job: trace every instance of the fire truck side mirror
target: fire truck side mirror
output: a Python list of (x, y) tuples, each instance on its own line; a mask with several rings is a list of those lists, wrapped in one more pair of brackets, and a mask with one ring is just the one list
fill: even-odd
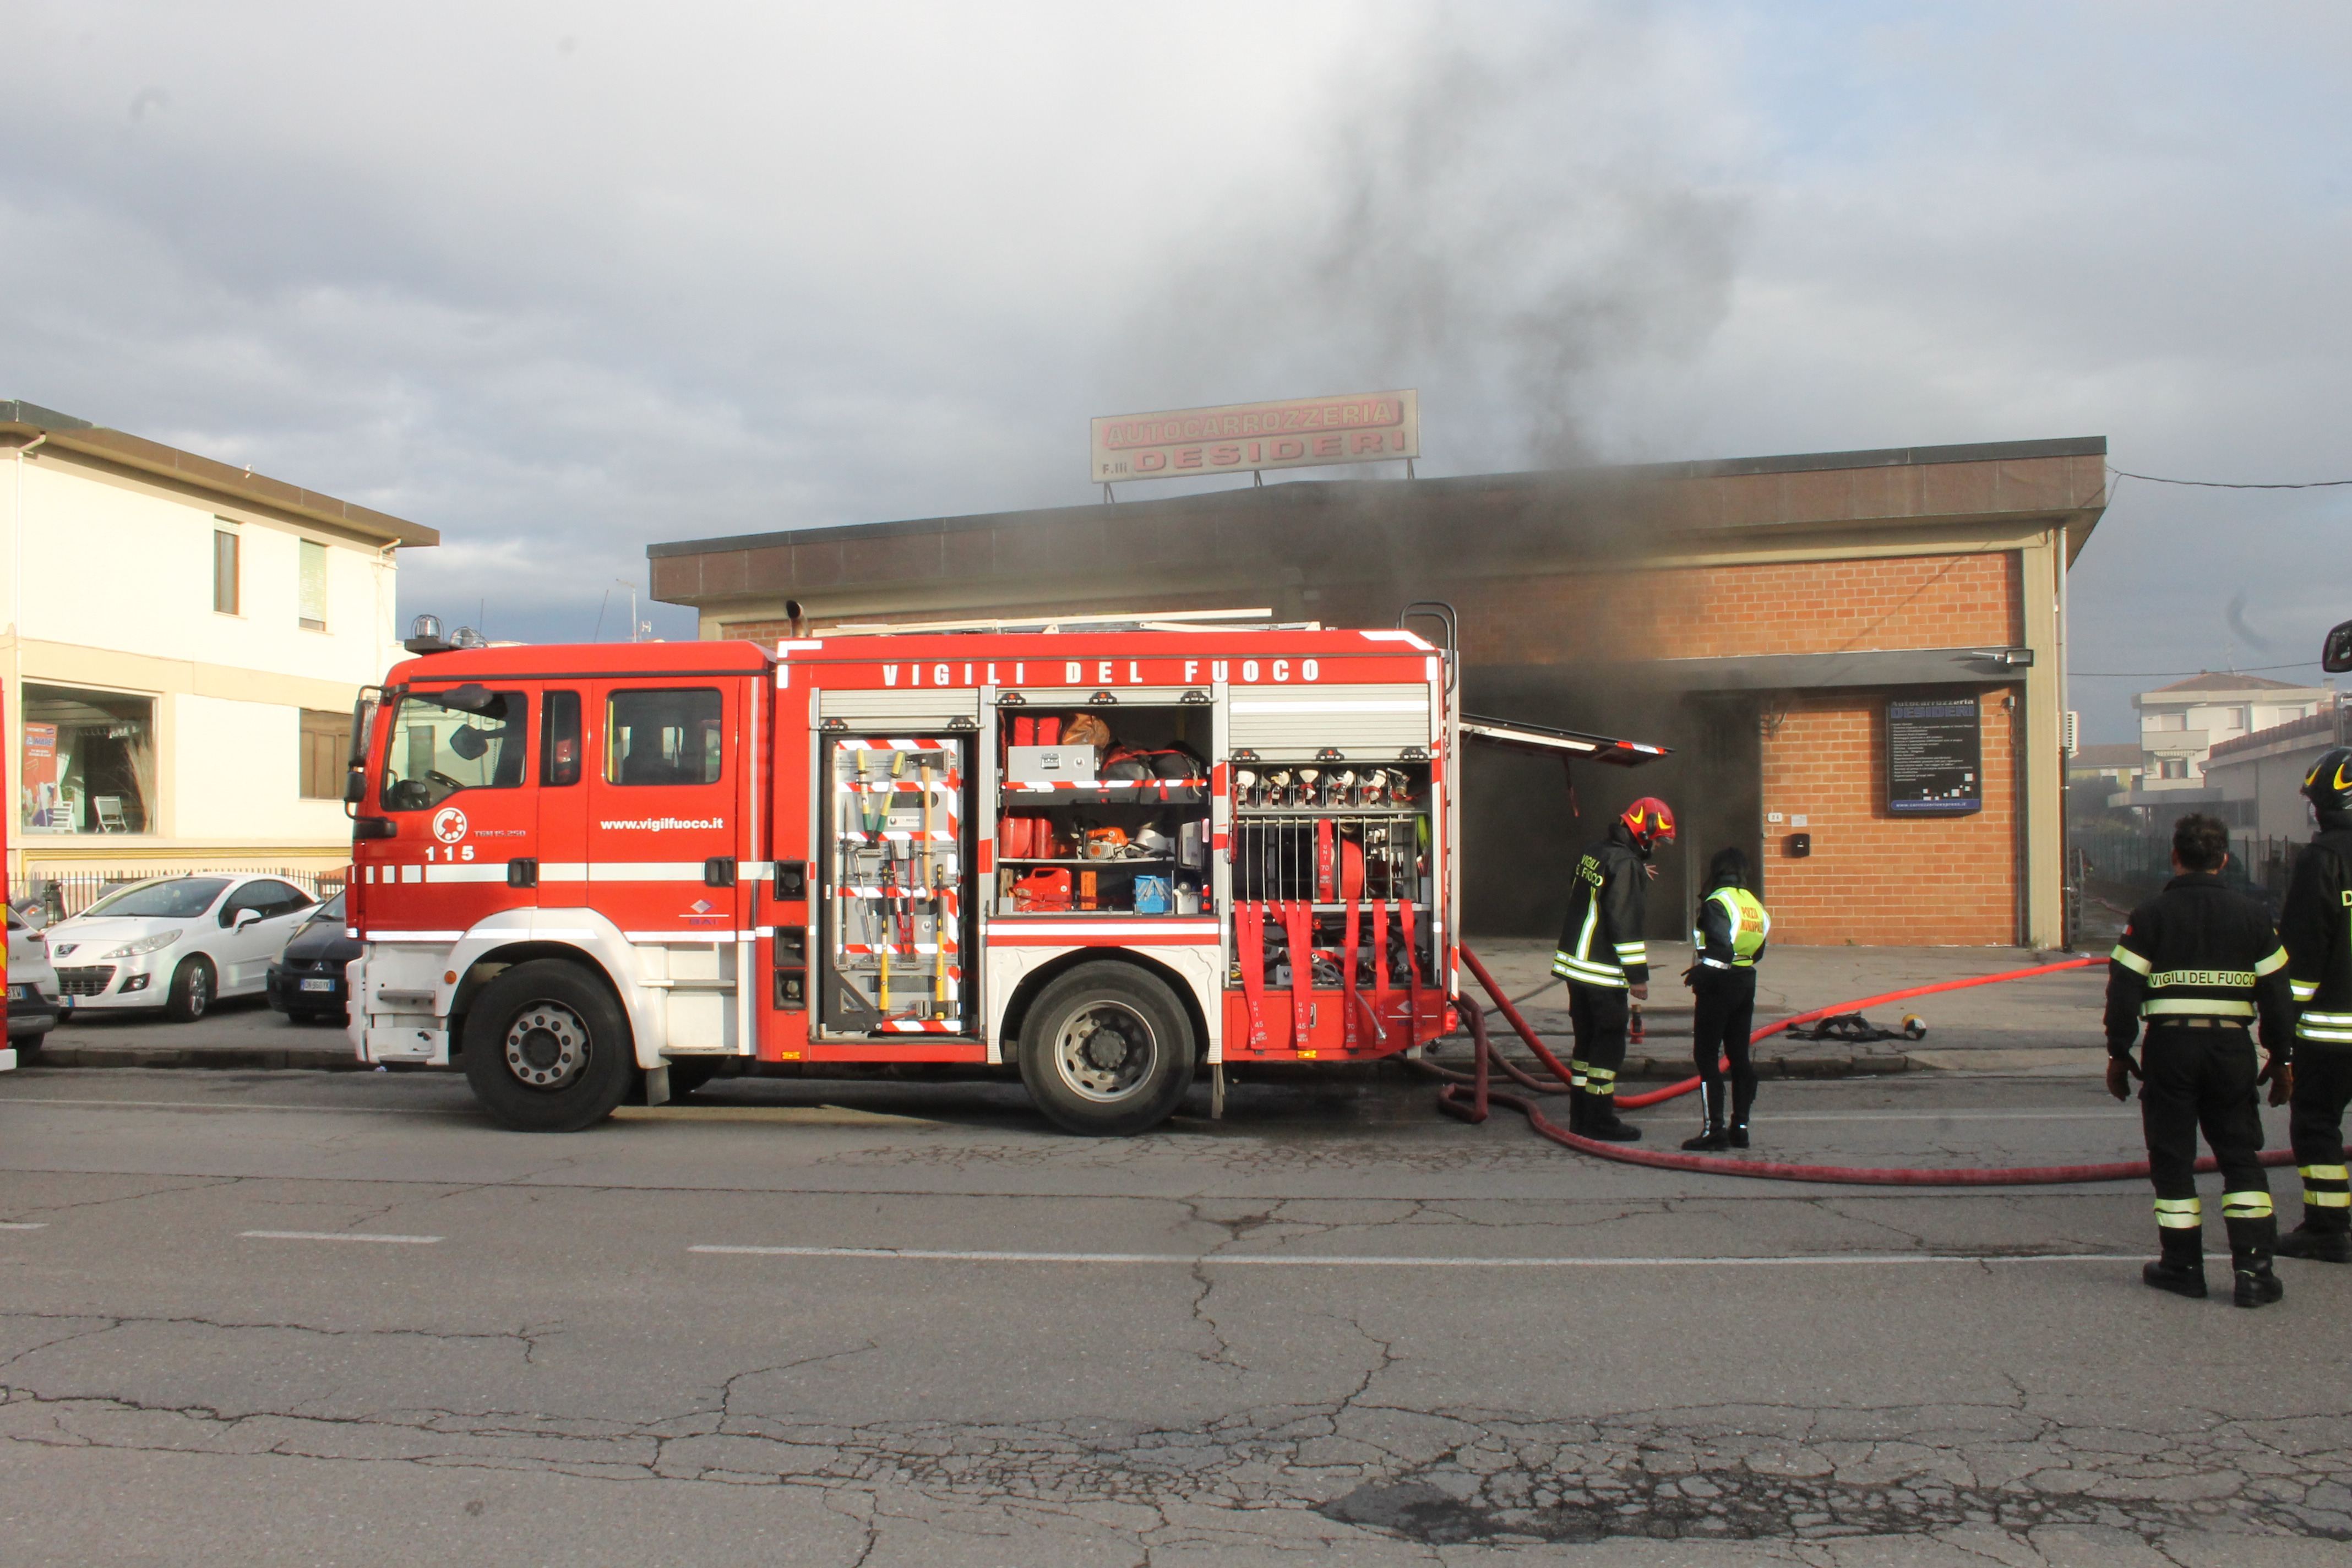
[(2345, 621), (2332, 628), (2324, 641), (2322, 663), (2323, 669), (2329, 673), (2352, 673), (2352, 621)]
[(365, 773), (358, 769), (348, 771), (342, 795), (343, 803), (350, 805), (355, 805), (363, 802), (366, 793), (367, 782)]
[(807, 862), (800, 860), (776, 861), (773, 882), (773, 898), (779, 901), (804, 901), (807, 897)]

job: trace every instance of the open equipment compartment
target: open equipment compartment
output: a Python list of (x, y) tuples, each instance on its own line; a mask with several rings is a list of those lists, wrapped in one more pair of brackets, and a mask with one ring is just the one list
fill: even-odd
[(824, 757), (827, 974), (822, 1000), (825, 1030), (833, 1034), (961, 1034), (967, 1032), (963, 956), (966, 947), (965, 736), (852, 737), (828, 733)]
[(1000, 766), (994, 913), (999, 917), (1076, 911), (1150, 916), (1200, 913), (1211, 901), (1209, 747), (1211, 713), (1205, 703), (1100, 703), (1076, 710), (1007, 704), (999, 709)]

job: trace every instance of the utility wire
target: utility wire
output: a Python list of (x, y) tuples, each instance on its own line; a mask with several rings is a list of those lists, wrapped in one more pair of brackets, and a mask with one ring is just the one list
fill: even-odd
[(2294, 663), (2222, 671), (2201, 669), (2194, 670), (2121, 672), (2089, 672), (2072, 670), (2067, 672), (2069, 679), (2129, 678), (2134, 679), (2159, 679), (2207, 674), (2231, 675), (2310, 668), (2318, 661), (2305, 660)]
[(2297, 483), (2243, 483), (2194, 480), (2150, 476), (2110, 468), (2106, 470), (2116, 477), (2139, 479), (2143, 481), (2195, 488), (2254, 490), (2290, 490), (2352, 486), (2352, 479), (2342, 479)]

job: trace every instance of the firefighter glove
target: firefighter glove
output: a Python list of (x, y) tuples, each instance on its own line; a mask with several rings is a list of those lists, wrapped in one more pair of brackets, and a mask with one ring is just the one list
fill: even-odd
[(2138, 1068), (2128, 1055), (2110, 1057), (2106, 1068), (2105, 1083), (2108, 1092), (2120, 1101), (2127, 1101), (2130, 1096), (2129, 1080), (2140, 1076)]

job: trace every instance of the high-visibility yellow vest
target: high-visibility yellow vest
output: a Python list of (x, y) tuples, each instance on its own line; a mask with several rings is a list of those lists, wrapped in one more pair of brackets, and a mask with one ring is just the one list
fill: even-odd
[(1769, 933), (1769, 915), (1755, 894), (1744, 889), (1727, 887), (1716, 889), (1706, 899), (1725, 910), (1731, 929), (1735, 967), (1752, 967)]

